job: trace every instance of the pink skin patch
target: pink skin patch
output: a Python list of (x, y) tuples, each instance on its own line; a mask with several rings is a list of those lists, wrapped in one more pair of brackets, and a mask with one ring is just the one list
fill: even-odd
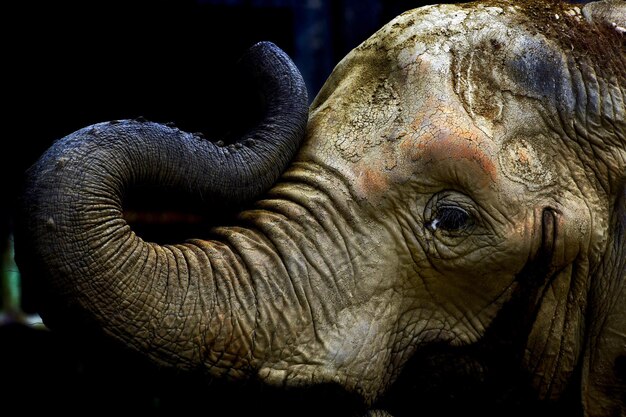
[(455, 111), (451, 107), (445, 108), (440, 103), (428, 110), (417, 115), (412, 123), (402, 135), (393, 140), (387, 140), (354, 165), (355, 187), (358, 195), (371, 201), (386, 192), (393, 183), (403, 183), (413, 176), (432, 180), (447, 185), (459, 184), (470, 188), (484, 188), (494, 186), (497, 178), (496, 149), (494, 141), (474, 125), (463, 110)]

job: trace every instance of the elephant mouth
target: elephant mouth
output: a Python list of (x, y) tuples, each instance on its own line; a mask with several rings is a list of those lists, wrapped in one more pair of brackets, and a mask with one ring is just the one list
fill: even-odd
[(418, 411), (427, 415), (460, 415), (467, 414), (467, 409), (485, 413), (486, 405), (492, 403), (493, 397), (488, 400), (484, 397), (489, 390), (488, 365), (484, 359), (474, 354), (473, 349), (464, 347), (452, 347), (441, 344), (436, 344), (419, 349), (403, 368), (401, 373), (390, 387), (375, 404), (375, 408), (384, 409), (394, 416), (414, 415)]

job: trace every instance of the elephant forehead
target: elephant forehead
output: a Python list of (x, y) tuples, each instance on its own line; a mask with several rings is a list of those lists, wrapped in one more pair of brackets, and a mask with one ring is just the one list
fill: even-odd
[(400, 143), (401, 152), (412, 161), (419, 161), (424, 165), (430, 165), (434, 163), (444, 163), (457, 166), (462, 163), (464, 169), (468, 169), (474, 173), (473, 178), (478, 179), (484, 178), (495, 182), (496, 176), (496, 167), (494, 163), (494, 154), (495, 142), (491, 135), (487, 135), (475, 126), (463, 112), (453, 103), (449, 103), (447, 107), (436, 107), (437, 111), (427, 110), (427, 114), (419, 114), (411, 125), (411, 129), (414, 133)]
[(415, 115), (415, 119), (404, 128), (401, 135), (380, 145), (377, 151), (369, 153), (366, 157), (354, 164), (354, 175), (357, 179), (356, 186), (359, 195), (371, 197), (385, 193), (392, 183), (403, 183), (412, 178), (417, 178), (421, 181), (434, 181), (442, 183), (462, 182), (466, 186), (472, 188), (485, 188), (496, 184), (499, 166), (496, 162), (499, 146), (498, 142), (473, 125), (458, 103), (452, 103), (425, 106), (423, 110)]
[[(481, 136), (497, 140), (506, 132), (514, 131), (521, 120), (541, 131), (546, 128), (540, 109), (557, 110), (562, 114), (573, 112), (574, 103), (565, 57), (554, 42), (531, 30), (522, 20), (524, 11), (513, 5), (469, 8), (453, 5), (438, 5), (410, 11), (393, 20), (348, 56), (330, 84), (336, 89), (325, 98), (348, 119), (342, 123), (335, 144), (343, 157), (355, 162), (364, 157), (370, 147), (376, 149), (376, 158), (384, 160), (383, 168), (388, 171), (398, 164), (397, 155), (378, 151), (414, 130), (421, 139), (402, 143), (415, 161), (417, 155), (450, 160), (474, 161), (493, 179), (495, 174), (494, 155), (485, 152)], [(382, 177), (359, 170), (369, 183), (385, 187)]]
[[(465, 5), (438, 5), (414, 10), (406, 13), (393, 20), (358, 48), (356, 53), (380, 55), (382, 50), (390, 63), (382, 70), (390, 72), (397, 70), (406, 74), (408, 82), (419, 80), (411, 80), (413, 68), (427, 61), (429, 70), (439, 75), (439, 83), (451, 83), (468, 112), (479, 126), (488, 129), (501, 120), (504, 106), (511, 96), (544, 101), (543, 105), (572, 112), (574, 100), (568, 81), (567, 59), (557, 41), (538, 32), (528, 20), (529, 10), (506, 3), (501, 7), (483, 3), (469, 7)], [(541, 19), (564, 20), (557, 14), (550, 14), (543, 11)], [(433, 83), (429, 79), (422, 76), (425, 83)]]
[[(505, 9), (501, 7), (490, 7), (466, 8), (461, 5), (440, 4), (411, 10), (397, 17), (382, 28), (373, 36), (362, 44), (358, 49), (379, 48), (384, 45), (389, 50), (402, 51), (401, 62), (410, 63), (413, 57), (427, 50), (436, 55), (449, 52), (451, 46), (461, 38), (465, 38), (471, 32), (488, 28), (492, 31), (506, 31)], [(515, 8), (508, 6), (507, 11), (514, 12)]]

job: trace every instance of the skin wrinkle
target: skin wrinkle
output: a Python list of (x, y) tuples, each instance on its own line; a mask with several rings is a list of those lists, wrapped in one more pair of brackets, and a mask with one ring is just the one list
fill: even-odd
[[(452, 316), (457, 318), (450, 324), (450, 328), (453, 332), (459, 324), (463, 323), (462, 332), (467, 331), (473, 332), (473, 334), (465, 334), (470, 340), (475, 341), (479, 340), (487, 327), (484, 323), (480, 322), (479, 314), (485, 311), (490, 307), (500, 307), (497, 305), (502, 303), (501, 299), (497, 298), (480, 309), (474, 314), (470, 312), (468, 318), (463, 311), (463, 306), (456, 306), (458, 313)], [(507, 294), (506, 289), (502, 291), (503, 295)], [(513, 286), (516, 283), (512, 282), (509, 286)], [(477, 320), (480, 326), (475, 325)], [(471, 321), (470, 318), (476, 319)]]
[[(620, 88), (617, 80), (613, 79), (616, 82), (612, 86), (615, 91), (616, 89), (616, 94), (611, 94), (611, 100), (612, 104), (613, 116), (610, 121), (613, 128), (613, 132), (617, 135), (619, 135), (619, 129), (617, 125), (617, 121), (619, 120), (619, 115), (618, 113), (619, 109), (624, 109), (624, 103), (626, 100), (624, 96), (624, 93), (620, 92)], [(618, 99), (618, 95), (622, 94), (621, 95), (621, 103), (617, 103)]]
[[(536, 362), (536, 364), (532, 371), (532, 373), (539, 376), (538, 386), (543, 388), (546, 377), (546, 372), (540, 372), (540, 368), (539, 368), (542, 364), (539, 359), (545, 356), (547, 356), (546, 352), (550, 347), (548, 338), (543, 338), (543, 347), (540, 352), (537, 352), (538, 356)], [(554, 333), (554, 328), (558, 325), (557, 321), (554, 316), (551, 321), (548, 329), (548, 333), (550, 334)], [(549, 285), (547, 289), (553, 293), (554, 298), (557, 298), (553, 286)], [(538, 349), (534, 348), (530, 351), (535, 351)], [(553, 367), (552, 372), (556, 371)], [(547, 371), (550, 372), (550, 370)]]
[[(350, 253), (352, 247), (348, 243), (350, 234), (338, 223), (331, 220), (337, 218), (345, 219), (349, 217), (344, 214), (347, 210), (342, 210), (343, 204), (338, 204), (337, 198), (330, 194), (329, 205), (322, 199), (323, 209), (318, 216), (317, 210), (312, 210), (306, 207), (305, 200), (296, 195), (292, 195), (289, 201), (296, 203), (310, 215), (315, 217), (318, 223), (329, 236), (334, 231), (338, 231), (342, 246), (341, 248), (343, 252), (348, 254), (348, 259), (351, 260), (356, 257)], [(301, 175), (296, 180), (302, 181), (305, 178), (304, 185), (316, 188), (315, 183), (312, 183), (313, 178), (308, 179), (310, 177), (306, 171), (306, 166), (301, 167), (306, 175)], [(352, 268), (352, 262), (346, 263)], [(351, 270), (351, 274), (355, 274), (355, 270)], [(286, 180), (291, 180), (287, 175)], [(312, 176), (318, 177), (314, 173)], [(325, 216), (323, 213), (329, 213)], [(320, 175), (319, 171), (317, 174)]]
[[(211, 264), (211, 270), (216, 272), (209, 276), (211, 283), (211, 291), (207, 291), (214, 296), (211, 304), (213, 308), (211, 316), (211, 323), (208, 329), (217, 326), (210, 339), (214, 343), (207, 344), (206, 355), (211, 359), (205, 359), (204, 363), (208, 365), (210, 370), (219, 369), (221, 374), (224, 366), (219, 364), (223, 364), (223, 357), (227, 354), (226, 349), (216, 349), (215, 346), (218, 342), (224, 344), (223, 340), (218, 340), (219, 335), (223, 335), (226, 331), (226, 323), (224, 313), (217, 309), (221, 299), (225, 298), (222, 293), (225, 290), (218, 284), (222, 278), (221, 276), (226, 268), (221, 266), (225, 264), (222, 256), (217, 256), (217, 249), (209, 245), (207, 241), (202, 243), (203, 249), (207, 251), (207, 259), (209, 259)], [(208, 252), (212, 252), (214, 256), (210, 256)]]
[[(202, 247), (204, 245), (202, 241), (192, 240), (185, 244), (195, 254), (198, 269), (202, 272), (200, 277), (214, 277), (215, 275), (211, 258), (208, 254)], [(198, 297), (201, 315), (206, 318), (215, 316), (211, 310), (214, 309), (216, 302), (215, 298), (209, 300), (205, 299), (207, 291), (204, 288), (199, 286), (202, 289), (198, 291)], [(199, 352), (199, 356), (201, 363), (210, 364), (208, 359), (210, 352), (205, 343), (198, 343)], [(200, 332), (199, 337), (201, 341), (206, 341), (211, 339), (209, 333), (210, 325), (208, 322)], [(203, 282), (208, 281), (204, 278)], [(221, 328), (217, 331), (220, 332)]]
[[(229, 281), (231, 283), (229, 300), (237, 300), (237, 306), (244, 308), (250, 305), (250, 301), (254, 302), (251, 307), (244, 310), (246, 315), (247, 325), (244, 325), (244, 317), (239, 317), (243, 314), (236, 309), (230, 310), (230, 323), (234, 330), (238, 327), (238, 331), (233, 331), (229, 332), (230, 341), (229, 346), (233, 340), (238, 341), (240, 338), (244, 344), (247, 340), (243, 339), (251, 326), (250, 323), (254, 323), (261, 311), (263, 304), (259, 304), (259, 299), (257, 287), (260, 283), (250, 277), (248, 266), (242, 259), (242, 254), (237, 251), (234, 247), (230, 247), (231, 253), (237, 258), (237, 262), (230, 262), (233, 266), (234, 270)], [(247, 277), (247, 286), (246, 296), (237, 288), (236, 284), (242, 282), (241, 277)], [(251, 356), (252, 352), (248, 346), (246, 354), (241, 356)], [(259, 326), (251, 325), (258, 331), (254, 334), (258, 335)]]
[[(404, 337), (403, 332), (409, 334), (422, 334), (427, 322), (431, 322), (430, 318), (425, 320), (420, 317), (413, 318), (413, 311), (407, 311), (406, 313), (400, 316), (394, 330), (396, 337), (392, 339), (399, 341), (391, 347), (390, 356), (391, 360), (396, 360), (395, 365), (399, 368), (410, 357), (412, 356), (416, 343), (408, 338)], [(392, 381), (398, 375), (388, 374), (387, 377)], [(405, 320), (407, 320), (408, 324), (404, 324)], [(433, 315), (434, 315), (434, 312), (429, 312)]]
[[(130, 311), (142, 312), (150, 309), (150, 305), (148, 303), (149, 297), (141, 297), (141, 294), (159, 295), (158, 291), (153, 291), (154, 281), (147, 281), (144, 288), (140, 288), (137, 290), (133, 289), (132, 291), (139, 295), (129, 302), (128, 309)], [(158, 253), (151, 245), (147, 245), (148, 251), (148, 256), (152, 258), (158, 258)], [(150, 337), (154, 337), (154, 328), (149, 327), (146, 322), (144, 329), (148, 328), (148, 331), (152, 333)], [(151, 267), (155, 272), (150, 275), (156, 276), (157, 263), (153, 262)], [(134, 283), (138, 287), (141, 283), (139, 282)], [(142, 340), (149, 340), (149, 338), (147, 337)], [(145, 269), (142, 266), (142, 271)], [(122, 299), (120, 296), (120, 302)], [(134, 323), (136, 320), (132, 320)], [(145, 333), (145, 331), (141, 333)]]
[[(270, 228), (265, 230), (266, 235), (271, 236), (273, 241), (289, 241), (293, 242), (292, 250), (301, 250), (309, 266), (321, 277), (331, 276), (334, 277), (339, 276), (332, 269), (332, 264), (327, 258), (323, 256), (324, 252), (319, 244), (315, 239), (311, 239), (301, 228), (296, 221), (293, 221), (293, 228), (289, 230), (289, 234), (278, 230), (274, 231)], [(278, 200), (272, 201), (266, 201), (266, 205), (270, 207), (274, 206), (274, 212), (282, 212), (281, 208), (276, 208), (282, 201)], [(298, 244), (300, 242), (304, 242), (308, 245), (314, 246), (317, 250), (310, 253)], [(318, 254), (322, 254), (322, 264), (318, 265), (315, 259), (311, 258), (311, 254)], [(264, 214), (271, 218), (276, 215), (269, 211)], [(282, 219), (286, 220), (289, 219), (289, 215), (284, 213)], [(285, 256), (294, 251), (285, 251)], [(291, 281), (296, 280), (299, 277), (293, 276)], [(292, 236), (298, 236), (299, 239), (293, 239)], [(297, 218), (302, 216), (293, 216)]]
[[(281, 264), (284, 260), (276, 254), (279, 252), (274, 243), (274, 240), (268, 235), (267, 230), (262, 227), (258, 227), (255, 223), (248, 220), (246, 223), (247, 230), (253, 231), (256, 237), (260, 237), (263, 243), (263, 247), (266, 248), (266, 254), (273, 258), (276, 263)], [(238, 252), (246, 264), (249, 271), (255, 271), (260, 265), (257, 266), (254, 259), (249, 257), (244, 252)], [(297, 292), (293, 284), (295, 282), (290, 271), (283, 266), (281, 266), (285, 274), (291, 277), (287, 282), (294, 295), (298, 293)], [(260, 213), (258, 209), (245, 214), (246, 219), (253, 218), (249, 216), (255, 212)], [(293, 299), (293, 297), (283, 297), (286, 299)], [(250, 242), (254, 242), (251, 235), (250, 237)], [(259, 275), (264, 276), (260, 272)]]
[[(287, 280), (291, 286), (291, 287), (295, 295), (296, 292), (293, 283), (298, 279), (294, 276), (293, 276), (289, 269), (286, 269), (288, 275), (291, 278)], [(266, 231), (261, 228), (258, 232), (262, 233), (269, 243), (273, 241), (269, 236)], [(268, 338), (270, 346), (277, 335), (273, 335)], [(308, 271), (309, 264), (303, 262), (302, 264), (306, 268), (307, 274), (301, 276), (308, 276)], [(306, 301), (305, 302), (308, 309), (311, 317), (313, 317), (313, 312), (310, 307)], [(300, 306), (303, 307), (302, 300), (306, 300), (306, 297), (296, 297), (301, 302)], [(321, 340), (317, 332), (317, 328), (313, 328), (314, 333), (319, 340)], [(288, 317), (283, 314), (283, 319), (286, 323), (288, 321)], [(286, 234), (281, 238), (286, 239), (290, 239)], [(277, 252), (275, 245), (273, 250)], [(257, 319), (257, 326), (259, 325), (259, 321)], [(312, 323), (315, 323), (315, 320), (311, 320)], [(286, 296), (285, 299), (289, 299)]]
[[(189, 257), (192, 253), (188, 252), (188, 247), (185, 245), (180, 245), (177, 249), (180, 256), (184, 262), (180, 262), (185, 266), (186, 276), (186, 288), (183, 297), (184, 301), (189, 299), (190, 289), (193, 285), (193, 280), (191, 276), (192, 267), (193, 261), (190, 260)], [(180, 312), (183, 313), (182, 306)]]
[[(565, 306), (565, 312), (558, 313), (559, 309), (558, 304), (555, 309), (562, 319), (561, 331), (555, 331), (553, 327), (559, 325), (556, 321), (552, 321), (547, 334), (557, 333), (561, 340), (556, 351), (557, 359), (553, 364), (551, 373), (547, 377), (545, 372), (538, 383), (545, 395), (550, 397), (553, 390), (554, 385), (563, 381), (556, 381), (555, 374), (559, 367), (564, 344), (564, 339), (568, 333), (569, 321), (564, 319), (571, 316), (570, 311), (571, 306), (568, 302)], [(555, 292), (554, 281), (546, 286), (546, 290), (550, 291), (554, 294), (553, 298), (560, 300), (559, 305), (563, 303), (562, 299), (569, 299), (569, 297), (559, 297), (559, 294)], [(537, 354), (537, 367), (541, 365), (539, 359), (545, 356), (545, 352), (549, 348), (548, 344), (550, 339), (545, 338), (543, 350)], [(575, 271), (576, 265), (571, 265), (567, 268), (574, 268), (571, 272), (564, 274), (569, 277), (576, 277), (580, 275)], [(573, 289), (573, 285), (568, 281), (566, 295), (572, 294)], [(557, 271), (554, 275), (561, 275), (563, 271)], [(545, 295), (540, 298), (545, 300)], [(548, 383), (542, 382), (548, 379)]]
[[(280, 253), (279, 249), (276, 245), (276, 239), (272, 239), (263, 228), (259, 228), (252, 223), (248, 223), (247, 226), (249, 230), (255, 230), (255, 233), (260, 235), (264, 237), (264, 241), (270, 244), (272, 248), (268, 253)], [(286, 275), (292, 278), (287, 280), (295, 291), (295, 287), (293, 287), (293, 283), (299, 280), (295, 280), (290, 270), (287, 267), (285, 270)], [(306, 304), (312, 316), (312, 310), (308, 304), (308, 299), (311, 297), (307, 297), (305, 296), (298, 296), (297, 299), (302, 300), (306, 300)], [(276, 262), (283, 264), (283, 259), (276, 257)], [(313, 331), (317, 336), (317, 329), (313, 326)], [(315, 327), (315, 320), (311, 320), (311, 322)], [(300, 293), (298, 290), (296, 293)], [(274, 339), (270, 339), (270, 341)]]
[[(121, 280), (117, 280), (117, 281), (111, 284), (113, 288), (118, 290), (114, 292), (118, 294), (123, 294), (128, 289), (126, 288), (130, 286), (130, 283), (125, 283), (125, 282)], [(132, 308), (132, 304), (131, 303), (128, 307), (124, 306), (124, 308)], [(126, 262), (130, 259), (130, 255), (125, 261)], [(123, 309), (119, 308), (118, 312)], [(141, 309), (136, 310), (141, 312)]]
[[(209, 279), (204, 281), (213, 289), (219, 288), (216, 281), (218, 275), (215, 271), (213, 257), (209, 256), (209, 252), (212, 248), (204, 241), (192, 240), (187, 244), (195, 245), (200, 255), (206, 258), (206, 264), (211, 273), (206, 275)], [(213, 340), (213, 334), (209, 332), (215, 322), (214, 318), (219, 316), (219, 312), (216, 307), (218, 302), (217, 291), (200, 291), (202, 300), (202, 294), (210, 293), (212, 299), (207, 304), (211, 307), (202, 310), (207, 312), (204, 316), (209, 322), (206, 327), (206, 331), (204, 339), (206, 341)], [(212, 349), (213, 345), (205, 342), (202, 346), (204, 347), (203, 351), (202, 362), (207, 368), (208, 372), (212, 374), (218, 368), (217, 364), (221, 363), (222, 356), (225, 350), (218, 351), (218, 360), (212, 362), (212, 355), (216, 352)], [(217, 327), (215, 334), (223, 334), (223, 320), (218, 320)]]
[(171, 292), (177, 289), (172, 283), (170, 279), (171, 275), (169, 271), (173, 271), (174, 273), (178, 273), (175, 263), (172, 265), (171, 252), (167, 247), (163, 246), (162, 250), (165, 260), (166, 267), (163, 271), (163, 275), (165, 276), (165, 283), (164, 306), (158, 310), (162, 313), (152, 316), (152, 327), (154, 330), (154, 339), (151, 340), (151, 347), (156, 350), (160, 350), (167, 346), (167, 340), (159, 333), (162, 329), (163, 321), (170, 309), (172, 303), (171, 300)]
[(123, 247), (127, 248), (128, 256), (119, 264), (123, 267), (136, 252), (137, 248), (140, 244), (137, 237), (129, 233), (125, 234), (126, 240), (120, 243), (118, 250)]
[[(109, 244), (117, 243), (120, 239), (120, 233), (115, 229), (111, 229), (108, 227), (98, 227), (91, 230), (102, 231), (100, 234), (109, 230), (115, 231), (115, 235), (110, 233), (101, 237), (98, 239), (94, 239), (86, 243), (86, 250), (90, 255), (90, 257), (95, 257), (94, 251), (100, 246), (105, 250)], [(91, 282), (86, 283), (91, 289), (85, 288), (85, 291), (94, 291), (95, 294), (100, 294), (104, 289), (104, 293), (109, 290), (100, 286), (96, 287), (95, 282), (91, 281)], [(124, 245), (124, 241), (118, 244), (117, 249)], [(114, 283), (118, 286), (123, 281), (119, 280)], [(94, 260), (88, 259), (89, 264), (93, 264)], [(107, 268), (107, 266), (103, 264), (102, 269)], [(110, 249), (107, 253), (111, 253)]]
[[(139, 273), (143, 273), (149, 263), (149, 259), (155, 256), (153, 249), (150, 245), (147, 245), (142, 248), (142, 255), (145, 249), (146, 254), (144, 262), (140, 264)], [(137, 291), (138, 294), (151, 294), (152, 281), (148, 281), (146, 284), (147, 287), (142, 288)], [(128, 307), (129, 310), (131, 310), (137, 305), (137, 301), (144, 298), (142, 297), (137, 297)], [(139, 311), (144, 310), (145, 303), (145, 299), (140, 308), (135, 309)], [(131, 273), (135, 274), (135, 269), (133, 269)], [(145, 256), (139, 256), (139, 259), (143, 258)], [(135, 284), (138, 286), (140, 283)]]
[[(368, 371), (370, 366), (374, 361), (375, 363), (376, 356), (375, 356), (371, 358), (371, 361), (368, 361), (366, 365), (362, 370), (361, 375), (358, 377), (361, 379), (369, 379), (366, 377), (370, 374)], [(367, 330), (366, 339), (369, 337), (372, 332), (372, 327), (371, 322), (368, 322), (368, 326)], [(355, 355), (355, 356), (359, 357), (362, 350), (364, 346), (360, 345)], [(371, 375), (375, 375), (376, 373), (376, 368), (372, 370)]]
[[(149, 286), (146, 291), (141, 290), (137, 291), (133, 290), (129, 294), (136, 294), (135, 299), (127, 300), (128, 305), (118, 309), (117, 313), (114, 317), (120, 316), (124, 314), (128, 314), (130, 312), (134, 312), (133, 319), (129, 322), (134, 323), (144, 324), (145, 328), (150, 333), (150, 337), (138, 340), (143, 344), (156, 337), (155, 328), (150, 326), (148, 322), (144, 322), (142, 318), (137, 318), (141, 313), (146, 312), (150, 313), (150, 309), (151, 305), (148, 303), (149, 297), (144, 298), (140, 295), (145, 294), (159, 294), (158, 290), (153, 291), (153, 281), (148, 281)], [(124, 299), (121, 297), (116, 297), (120, 304)], [(140, 284), (139, 282), (135, 282), (136, 286)], [(144, 317), (149, 316), (146, 313)], [(156, 269), (156, 263), (155, 265), (155, 271)]]
[[(591, 130), (587, 130), (585, 136), (589, 143), (589, 155), (585, 155), (589, 158), (585, 162), (588, 164), (593, 164), (597, 172), (602, 173), (602, 177), (607, 177), (608, 173), (607, 172), (608, 168), (605, 161), (610, 160), (605, 154), (610, 153), (605, 149), (606, 145), (601, 139), (596, 136), (595, 131), (598, 129), (593, 129)], [(603, 182), (599, 176), (596, 180), (605, 191), (608, 191), (608, 186), (604, 180)], [(601, 106), (597, 111), (602, 112)], [(586, 97), (590, 97), (588, 93)]]
[(194, 241), (189, 244), (195, 243), (201, 252), (207, 252), (204, 256), (208, 262), (208, 267), (211, 273), (205, 276), (210, 278), (204, 282), (210, 287), (206, 292), (212, 295), (212, 299), (208, 302), (211, 307), (210, 314), (205, 314), (204, 316), (211, 319), (206, 329), (215, 329), (209, 333), (204, 335), (206, 349), (205, 350), (205, 359), (204, 363), (208, 365), (209, 369), (218, 368), (222, 374), (223, 365), (215, 365), (221, 363), (227, 353), (226, 349), (215, 348), (216, 344), (224, 345), (229, 343), (222, 339), (222, 335), (227, 332), (229, 327), (224, 313), (217, 309), (221, 301), (225, 298), (224, 293), (225, 287), (218, 284), (224, 279), (221, 275), (225, 273), (233, 273), (224, 261), (224, 257), (219, 254), (218, 249), (208, 244), (208, 242), (200, 242)]
[[(538, 298), (540, 300), (545, 300), (546, 296), (549, 291), (554, 291), (553, 284), (555, 277), (562, 271), (555, 271), (549, 275), (550, 277), (547, 283), (543, 286), (542, 293)], [(532, 352), (537, 350), (534, 345), (539, 342), (536, 338), (531, 340), (532, 345), (527, 345), (527, 351), (529, 355)], [(539, 311), (540, 304), (536, 302), (535, 306), (536, 312), (535, 310), (534, 315), (540, 314), (540, 309)], [(537, 366), (532, 370), (535, 374), (537, 371)], [(550, 321), (550, 327), (554, 325), (554, 321)], [(551, 333), (551, 327), (547, 330)], [(544, 344), (544, 351), (545, 349), (545, 342)], [(543, 356), (543, 352), (542, 354), (539, 356)], [(546, 341), (547, 344), (547, 338)]]
[[(190, 310), (195, 311), (195, 303), (188, 301), (190, 300), (189, 295), (191, 284), (189, 270), (190, 272), (189, 265), (184, 254), (181, 249), (172, 247), (171, 249), (177, 265), (177, 275), (184, 291), (181, 298), (185, 302), (180, 302), (178, 310), (175, 314), (181, 318), (182, 323), (180, 326), (180, 331), (177, 336), (181, 340), (188, 340), (192, 339), (184, 331), (189, 320), (189, 316), (184, 314), (185, 310), (185, 307), (191, 305)], [(172, 345), (175, 345), (176, 336), (175, 338), (174, 336)], [(184, 282), (180, 280), (184, 278)], [(193, 345), (192, 343), (191, 349), (193, 349)], [(180, 272), (184, 270), (184, 273)]]
[[(352, 260), (357, 257), (352, 252), (351, 245), (348, 244), (352, 235), (348, 232), (348, 228), (344, 227), (343, 223), (339, 221), (333, 221), (333, 219), (342, 219), (344, 222), (351, 217), (350, 211), (345, 205), (351, 198), (337, 198), (333, 192), (325, 192), (326, 199), (320, 199), (321, 209), (317, 215), (318, 211), (306, 206), (313, 200), (296, 195), (287, 195), (285, 201), (295, 203), (316, 219), (317, 224), (321, 226), (325, 233), (328, 235), (338, 232), (340, 236), (333, 236), (341, 239), (343, 253), (347, 253), (348, 262), (346, 263), (351, 267), (350, 274), (355, 274)], [(317, 169), (317, 172), (310, 175), (308, 171), (310, 167), (305, 164), (295, 164), (300, 175), (292, 179), (288, 172), (285, 176), (286, 181), (299, 181), (317, 191), (319, 186), (312, 182), (314, 178), (318, 178), (325, 175), (327, 171)], [(347, 183), (342, 183), (343, 189), (347, 189)], [(332, 177), (335, 179), (343, 180), (343, 178)], [(318, 190), (323, 192), (328, 190)]]
[[(606, 167), (602, 165), (601, 159), (601, 155), (599, 155), (596, 147), (592, 147), (591, 150), (593, 154), (592, 160), (595, 166), (596, 173), (603, 173), (606, 177), (607, 171)], [(598, 184), (598, 188), (604, 191), (605, 194), (607, 194), (607, 186), (600, 181), (599, 176), (595, 175), (594, 179)]]
[[(294, 283), (298, 281), (294, 278), (296, 278), (287, 268), (286, 272), (291, 278), (287, 280), (291, 289), (301, 307), (302, 311), (307, 311), (309, 315), (309, 319), (313, 326), (313, 332), (316, 338), (319, 340), (319, 335), (313, 319), (314, 314), (312, 309), (308, 301), (308, 297), (302, 291), (298, 291)], [(302, 262), (298, 264), (298, 269), (304, 267), (302, 276), (309, 276), (309, 266), (306, 262)], [(266, 235), (265, 237), (272, 245), (275, 252), (278, 253), (278, 251), (269, 238)], [(270, 346), (274, 338), (274, 334), (270, 339)], [(284, 352), (282, 350), (278, 357), (282, 357)], [(285, 347), (291, 344), (288, 340)], [(260, 233), (264, 233), (261, 230)], [(287, 300), (289, 297), (286, 297)], [(287, 320), (287, 317), (284, 318)]]
[[(446, 309), (443, 310), (452, 318), (448, 324), (447, 322), (446, 330), (450, 331), (454, 336), (460, 340), (462, 339), (466, 339), (469, 341), (476, 341), (480, 339), (481, 332), (476, 332), (472, 335), (471, 333), (473, 329), (471, 323), (465, 321), (466, 319), (464, 309), (462, 305), (460, 309), (458, 305), (454, 305), (453, 307), (456, 311), (449, 311)], [(464, 325), (460, 328), (457, 326), (462, 323), (465, 324), (470, 324), (470, 326), (468, 327)]]
[[(317, 265), (315, 258), (311, 256), (307, 250), (303, 250), (302, 252), (309, 266), (307, 269), (308, 275), (309, 277), (313, 271), (316, 276), (322, 277), (333, 276), (335, 277), (340, 275), (333, 271), (332, 263), (328, 259), (324, 259), (324, 269), (320, 266)], [(320, 296), (323, 297), (323, 289), (320, 287), (320, 293), (315, 293), (315, 286), (309, 286), (310, 290), (309, 299), (315, 299)], [(316, 330), (316, 337), (320, 343), (324, 343), (324, 338), (320, 336)], [(334, 281), (324, 283), (328, 286), (333, 285)], [(316, 321), (314, 316), (311, 316), (314, 318), (312, 322), (314, 327)], [(335, 286), (334, 290), (339, 292), (339, 288)], [(325, 311), (325, 315), (330, 312)], [(318, 245), (317, 250), (321, 249)]]
[[(365, 367), (362, 368), (360, 375), (355, 376), (360, 380), (372, 381), (374, 383), (377, 378), (378, 378), (375, 366), (376, 366), (378, 356), (382, 354), (380, 350), (376, 350), (371, 353), (364, 351), (368, 346), (362, 343), (357, 346), (357, 351), (352, 354), (356, 357), (360, 358), (360, 362), (365, 362)], [(385, 334), (381, 335), (377, 332), (372, 333), (372, 328), (378, 329), (378, 326), (371, 324), (379, 322), (375, 319), (367, 322), (367, 332), (364, 338), (367, 339), (373, 338), (378, 340), (382, 338), (386, 340)], [(387, 316), (378, 312), (380, 308), (386, 308), (388, 314), (393, 312), (388, 310), (392, 310), (390, 304), (378, 303), (374, 315), (375, 318)], [(385, 354), (386, 362), (389, 362), (389, 356)], [(389, 350), (383, 348), (383, 352), (387, 352)], [(355, 322), (359, 322), (357, 317), (355, 317)], [(392, 338), (390, 332), (388, 339)], [(368, 372), (371, 368), (372, 372)]]
[[(558, 332), (561, 340), (559, 344), (559, 348), (556, 352), (556, 358), (554, 367), (547, 381), (542, 381), (542, 385), (547, 385), (546, 391), (546, 395), (548, 398), (551, 396), (553, 388), (555, 379), (555, 374), (559, 366), (564, 348), (564, 343), (565, 335), (567, 335), (566, 331), (569, 323), (565, 318), (568, 317), (569, 303), (565, 305), (565, 314), (563, 314), (563, 321), (561, 325), (560, 324), (561, 328)], [(571, 282), (568, 286), (567, 295), (571, 294), (572, 290)], [(576, 276), (575, 271), (570, 276)], [(562, 303), (562, 299), (558, 302)]]
[[(319, 216), (304, 205), (304, 201), (299, 199), (296, 197), (293, 201), (298, 204), (298, 207), (304, 210), (307, 214), (316, 218), (316, 220), (321, 226), (327, 235), (331, 235), (333, 230), (339, 233), (334, 237), (339, 237), (339, 240), (341, 253), (347, 254), (347, 261), (342, 265), (347, 265), (350, 269), (347, 276), (356, 276), (356, 272), (353, 265), (356, 258), (351, 252), (348, 235), (345, 230), (330, 219), (341, 218), (341, 216), (336, 216), (337, 211), (331, 211), (333, 207), (325, 207), (325, 209), (330, 208), (328, 216), (319, 215)], [(323, 248), (314, 241), (310, 241), (306, 234), (303, 234), (304, 238), (316, 246), (321, 253), (324, 253)]]
[[(423, 239), (412, 238), (419, 236), (415, 233), (412, 235), (407, 233), (407, 229), (414, 230), (411, 226), (406, 227), (402, 227), (403, 223), (406, 224), (410, 224), (410, 222), (405, 223), (403, 218), (398, 217), (398, 222), (401, 226), (400, 230), (403, 235), (404, 239), (400, 240), (401, 244), (405, 247), (407, 251), (410, 255), (413, 261), (414, 266), (414, 270), (416, 274), (422, 281), (427, 291), (428, 291), (427, 284), (421, 276), (420, 273), (420, 268), (418, 268), (418, 264), (422, 263), (420, 259), (416, 257), (418, 252), (412, 250), (408, 243), (412, 241), (416, 243), (421, 246), (425, 251), (426, 249), (421, 243)], [(435, 264), (433, 264), (431, 258), (427, 257), (426, 259), (432, 269), (438, 272)], [(434, 298), (432, 294), (430, 294), (431, 298)], [(399, 212), (402, 213), (401, 209)]]

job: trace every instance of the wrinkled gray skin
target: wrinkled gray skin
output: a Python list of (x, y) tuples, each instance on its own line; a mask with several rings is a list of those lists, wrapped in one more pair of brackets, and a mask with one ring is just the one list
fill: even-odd
[[(311, 106), (305, 140), (287, 169), (254, 208), (238, 214), (238, 226), (216, 228), (208, 239), (161, 246), (140, 240), (121, 217), (121, 194), (126, 186), (140, 181), (194, 189), (225, 175), (223, 163), (203, 164), (192, 136), (154, 123), (125, 122), (88, 127), (62, 140), (31, 170), (18, 249), (23, 269), (42, 276), (47, 293), (42, 315), (52, 325), (69, 326), (80, 317), (159, 363), (192, 370), (203, 366), (211, 376), (258, 379), (275, 386), (305, 386), (334, 382), (373, 405), (391, 387), (409, 359), (429, 346), (457, 348), (480, 346), (486, 338), (512, 342), (517, 367), (529, 376), (529, 385), (538, 399), (555, 400), (573, 389), (586, 416), (624, 415), (624, 380), (617, 374), (626, 354), (626, 109), (625, 9), (623, 1), (578, 7), (544, 2), (488, 2), (427, 7), (407, 12), (390, 22), (341, 61)], [(246, 185), (229, 186), (229, 180), (218, 180), (212, 194), (227, 197)]]

